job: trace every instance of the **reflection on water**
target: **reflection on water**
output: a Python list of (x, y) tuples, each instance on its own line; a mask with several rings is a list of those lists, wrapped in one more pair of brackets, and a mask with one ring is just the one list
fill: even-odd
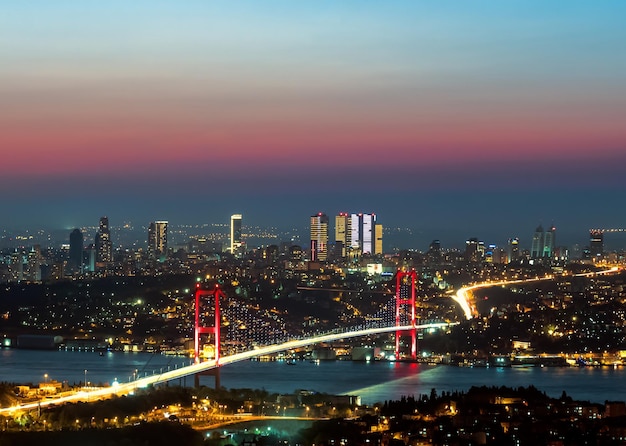
[[(533, 385), (553, 397), (559, 397), (564, 390), (573, 398), (601, 403), (607, 400), (626, 400), (626, 394), (621, 385), (626, 379), (626, 369), (600, 368), (537, 367), (523, 368), (465, 368), (408, 363), (334, 361), (313, 363), (304, 360), (290, 366), (283, 362), (248, 361), (224, 366), (221, 370), (221, 384), (228, 388), (262, 388), (270, 392), (289, 393), (302, 389), (328, 393), (360, 395), (363, 403), (368, 404), (410, 395), (429, 394), (433, 388), (438, 391), (464, 391), (473, 386), (501, 386), (516, 387)], [(132, 380), (134, 376), (156, 373), (189, 364), (189, 358), (139, 353), (108, 353), (102, 356), (97, 353), (85, 352), (0, 350), (0, 381), (22, 383), (37, 383), (43, 381), (46, 373), (48, 378), (73, 384), (82, 382), (85, 378), (92, 383), (110, 383), (116, 378), (121, 382)], [(213, 377), (202, 377), (202, 385), (214, 386)], [(173, 384), (193, 385), (193, 379), (189, 378)]]

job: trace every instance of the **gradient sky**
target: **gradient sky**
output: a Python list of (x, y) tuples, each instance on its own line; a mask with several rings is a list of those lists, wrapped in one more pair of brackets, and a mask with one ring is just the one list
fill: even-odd
[(513, 235), (528, 240), (537, 224), (555, 224), (583, 241), (588, 227), (626, 227), (626, 26), (626, 2), (554, 1), (263, 1), (37, 1), (3, 3), (0, 23), (0, 228), (95, 225), (100, 215), (108, 215), (112, 222), (167, 219), (173, 223), (227, 221), (230, 213), (242, 212), (247, 223), (306, 226), (311, 212), (375, 211), (384, 225), (412, 227), (421, 235), (417, 248), (437, 237), (448, 247), (473, 236), (499, 242)]

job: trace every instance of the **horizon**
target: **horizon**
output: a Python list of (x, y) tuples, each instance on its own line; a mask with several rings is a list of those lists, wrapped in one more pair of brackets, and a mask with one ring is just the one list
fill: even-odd
[(85, 225), (105, 214), (115, 221), (146, 222), (163, 218), (176, 222), (219, 220), (237, 212), (262, 225), (303, 226), (314, 212), (375, 211), (386, 227), (410, 227), (422, 245), (436, 238), (443, 240), (530, 238), (536, 226), (556, 224), (563, 241), (583, 240), (589, 228), (626, 228), (626, 169), (626, 61), (620, 43), (626, 40), (626, 3), (596, 4), (580, 0), (549, 4), (538, 0), (461, 3), (450, 1), (333, 2), (297, 3), (281, 0), (245, 5), (194, 1), (181, 4), (146, 1), (63, 2), (9, 3), (0, 19), (0, 47), (4, 62), (0, 70), (0, 143), (4, 156), (0, 169), (0, 228), (26, 228), (44, 224), (60, 228)]
[[(492, 244), (500, 248), (506, 248), (508, 239), (519, 238), (520, 248), (529, 250), (535, 229), (541, 225), (545, 231), (551, 226), (541, 222), (523, 233), (514, 234), (503, 239), (491, 234), (469, 234), (462, 238), (456, 237), (456, 231), (437, 230), (433, 229), (429, 232), (421, 229), (407, 226), (386, 226), (380, 215), (376, 213), (379, 218), (378, 223), (383, 225), (385, 236), (383, 240), (384, 252), (389, 253), (405, 249), (426, 252), (431, 242), (439, 239), (443, 250), (464, 250), (466, 239), (477, 238), (487, 246)], [(243, 214), (243, 229), (249, 231), (247, 240), (251, 242), (248, 247), (252, 249), (269, 245), (290, 242), (303, 246), (308, 245), (309, 230), (308, 219), (299, 226), (283, 227), (246, 221), (246, 214)], [(230, 229), (228, 221), (180, 222), (165, 219), (169, 227), (186, 232), (170, 234), (170, 241), (172, 245), (184, 244), (193, 236), (221, 234), (228, 239)], [(81, 229), (86, 243), (92, 241), (98, 228), (98, 220), (89, 224), (72, 225), (65, 227), (56, 227), (44, 226), (24, 228), (2, 228), (3, 235), (0, 239), (7, 239), (7, 233), (14, 235), (42, 232), (46, 237), (52, 236), (53, 244), (62, 244), (69, 241), (69, 233), (75, 229)], [(117, 223), (109, 218), (111, 230), (118, 233), (127, 232), (123, 242), (117, 241), (118, 247), (131, 242), (147, 242), (147, 234), (149, 222), (134, 222), (127, 219)], [(556, 246), (568, 248), (571, 255), (589, 245), (589, 228), (581, 234), (573, 228), (569, 228), (564, 231), (556, 225)], [(606, 233), (604, 240), (605, 249), (618, 252), (626, 250), (626, 229), (622, 232)], [(328, 213), (330, 221), (329, 230), (329, 243), (334, 243), (334, 215)], [(277, 238), (273, 241), (271, 237), (259, 235), (253, 231), (257, 229), (263, 231), (271, 230)], [(10, 238), (13, 246), (28, 246)], [(592, 228), (603, 230), (624, 228)], [(7, 245), (1, 248), (11, 247)]]

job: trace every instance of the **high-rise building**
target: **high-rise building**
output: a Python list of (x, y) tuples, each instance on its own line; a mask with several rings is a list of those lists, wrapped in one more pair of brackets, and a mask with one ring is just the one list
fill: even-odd
[(554, 256), (556, 237), (556, 229), (553, 224), (548, 231), (545, 232), (541, 224), (536, 229), (532, 239), (531, 252), (531, 258), (536, 259), (546, 258), (550, 259)]
[(532, 240), (531, 251), (531, 259), (537, 259), (541, 258), (543, 254), (544, 238), (544, 230), (541, 224), (536, 229), (533, 236)]
[(96, 234), (95, 239), (96, 259), (96, 263), (101, 266), (112, 261), (112, 244), (108, 217), (105, 216), (100, 218), (99, 224), (99, 228)]
[(361, 226), (360, 225), (361, 233), (361, 250), (362, 254), (374, 254), (375, 229), (376, 215), (374, 214), (359, 214)]
[(329, 220), (327, 215), (321, 212), (310, 217), (310, 239), (311, 241), (310, 246), (311, 254), (310, 259), (313, 261), (324, 261), (327, 259), (328, 249), (328, 226)]
[(240, 254), (241, 247), (243, 246), (242, 233), (242, 214), (232, 214), (230, 220), (230, 252), (234, 255)]
[(383, 253), (383, 228), (382, 224), (376, 224), (375, 227), (375, 238), (374, 249), (373, 254), (378, 255), (382, 255)]
[(520, 256), (519, 245), (519, 239), (517, 238), (513, 238), (508, 240), (508, 251), (507, 253), (508, 257), (508, 261), (511, 262), (518, 260)]
[(382, 254), (383, 226), (376, 223), (376, 214), (356, 213), (351, 214), (345, 213), (341, 213), (335, 217), (335, 242), (342, 245), (342, 256), (358, 257), (363, 254)]
[(591, 229), (589, 237), (590, 240), (589, 245), (589, 250), (590, 258), (594, 259), (598, 259), (602, 257), (604, 253), (603, 251), (604, 247), (603, 242), (603, 230), (597, 230)]
[(342, 257), (346, 257), (348, 248), (351, 246), (351, 222), (350, 215), (346, 213), (339, 213), (335, 218), (335, 241), (338, 251), (340, 250)]
[(163, 259), (167, 252), (167, 229), (168, 221), (156, 221), (150, 223), (148, 231), (148, 258), (155, 260)]
[(556, 229), (553, 224), (549, 230), (544, 233), (543, 248), (542, 258), (553, 258), (555, 253), (556, 241)]
[(480, 243), (484, 246), (484, 242), (478, 242), (480, 241), (476, 238), (471, 238), (466, 240), (465, 259), (469, 262), (477, 262), (481, 260), (479, 247)]
[(83, 260), (83, 252), (84, 238), (82, 232), (77, 228), (70, 233), (69, 240), (70, 244), (69, 249), (69, 266), (72, 271), (80, 272), (82, 270)]

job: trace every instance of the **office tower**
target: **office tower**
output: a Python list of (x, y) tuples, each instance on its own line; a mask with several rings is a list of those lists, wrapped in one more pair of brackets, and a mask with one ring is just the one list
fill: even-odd
[(374, 234), (376, 218), (376, 214), (359, 214), (360, 218), (361, 226), (361, 250), (362, 254), (374, 254)]
[(541, 258), (543, 254), (544, 240), (544, 229), (540, 224), (536, 229), (533, 236), (532, 240), (531, 251), (531, 259), (537, 259)]
[(372, 252), (376, 255), (382, 255), (383, 253), (383, 226), (380, 224), (375, 224), (375, 235), (374, 252)]
[(23, 271), (24, 275), (24, 280), (32, 281), (36, 282), (41, 280), (41, 268), (42, 258), (41, 249), (40, 245), (34, 245), (27, 254), (26, 259), (25, 270)]
[(327, 259), (328, 249), (328, 226), (329, 220), (326, 214), (320, 212), (321, 213), (311, 216), (310, 231), (310, 238), (311, 242), (310, 244), (311, 254), (310, 259), (313, 261), (324, 261)]
[(553, 224), (548, 231), (544, 232), (543, 247), (542, 258), (553, 258), (555, 250), (556, 242), (555, 238), (556, 234), (555, 233), (556, 229)]
[(96, 256), (97, 250), (96, 252), (95, 244), (91, 244), (85, 248), (83, 258), (84, 271), (89, 272), (96, 272)]
[(108, 217), (105, 216), (100, 218), (98, 230), (95, 237), (96, 259), (96, 263), (101, 266), (112, 261), (112, 244)]
[(508, 262), (512, 262), (518, 260), (520, 256), (519, 245), (519, 239), (517, 238), (513, 238), (508, 240), (508, 253), (507, 251), (508, 258)]
[(383, 226), (376, 223), (376, 214), (357, 213), (341, 213), (335, 217), (335, 241), (337, 245), (341, 245), (341, 253), (342, 257), (358, 257), (363, 254), (369, 254), (374, 255), (383, 253)]
[(69, 266), (72, 271), (81, 271), (83, 263), (83, 252), (84, 238), (82, 233), (79, 229), (75, 229), (70, 233), (69, 240), (70, 244), (69, 251)]
[(335, 217), (335, 241), (337, 248), (337, 250), (341, 252), (341, 257), (346, 257), (348, 247), (350, 247), (351, 235), (351, 222), (349, 214), (345, 213), (341, 213)]
[(167, 252), (167, 229), (168, 221), (156, 221), (150, 223), (148, 234), (148, 257), (154, 260), (163, 259)]
[(361, 221), (358, 214), (350, 214), (350, 232), (348, 248), (351, 256), (358, 257), (361, 255), (362, 240), (361, 233)]
[(471, 262), (478, 262), (479, 258), (479, 242), (477, 238), (471, 238), (466, 240), (466, 244), (465, 257), (466, 261)]
[(238, 254), (243, 244), (242, 237), (242, 214), (232, 214), (230, 221), (230, 252), (234, 255)]
[(556, 229), (553, 224), (548, 231), (544, 231), (543, 227), (540, 224), (535, 231), (532, 241), (531, 250), (531, 258), (536, 259), (547, 258), (549, 259), (553, 257), (555, 249), (556, 235)]
[(589, 236), (590, 241), (589, 246), (589, 254), (591, 259), (597, 259), (603, 256), (603, 230), (597, 230), (591, 229)]

